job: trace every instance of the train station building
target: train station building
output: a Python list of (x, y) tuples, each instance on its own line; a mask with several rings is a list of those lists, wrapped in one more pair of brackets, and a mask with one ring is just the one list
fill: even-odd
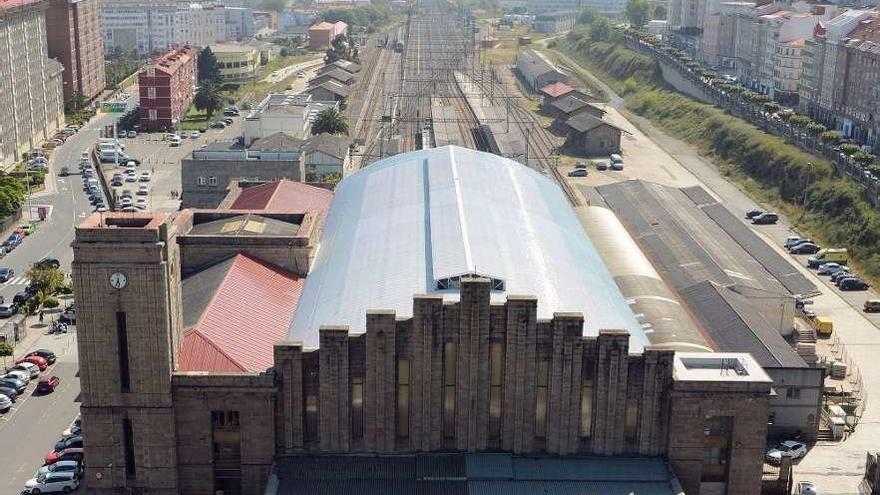
[(699, 331), (676, 336), (674, 328), (645, 329), (560, 188), (549, 177), (509, 159), (452, 146), (397, 155), (374, 163), (343, 180), (331, 195), (302, 184), (272, 183), (245, 189), (215, 210), (93, 215), (78, 226), (73, 247), (86, 460), (85, 482), (90, 493), (209, 494), (442, 493), (596, 493), (753, 495), (760, 492), (771, 379), (751, 355), (737, 352), (693, 352), (707, 347)]

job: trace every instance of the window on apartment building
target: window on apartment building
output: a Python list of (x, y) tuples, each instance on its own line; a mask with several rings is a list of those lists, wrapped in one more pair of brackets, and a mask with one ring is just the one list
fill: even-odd
[(308, 394), (305, 398), (305, 438), (307, 442), (309, 442), (317, 440), (319, 435), (318, 396), (314, 394)]
[(205, 186), (206, 184), (206, 178), (203, 176), (199, 176), (197, 180), (197, 184), (200, 186)]
[(397, 370), (397, 438), (408, 438), (409, 434), (409, 410), (410, 388), (410, 359), (399, 359)]
[(786, 398), (789, 399), (800, 399), (800, 389), (795, 387), (789, 387), (786, 391)]
[(356, 439), (363, 438), (364, 430), (364, 381), (363, 377), (353, 377), (351, 387), (351, 406), (352, 412), (351, 421), (352, 437)]
[(153, 67), (148, 67), (146, 70), (146, 75), (149, 77), (155, 77), (155, 68)]
[(148, 98), (152, 99), (156, 98), (156, 88), (154, 87), (149, 87), (147, 88)]
[(537, 364), (537, 380), (535, 410), (535, 429), (534, 436), (538, 438), (546, 438), (547, 422), (549, 377), (550, 373), (550, 360), (546, 358), (541, 358)]
[(454, 342), (446, 342), (444, 345), (443, 378), (443, 430), (444, 438), (451, 439), (455, 437), (455, 408), (457, 368), (457, 344)]
[(126, 312), (116, 312), (117, 344), (117, 351), (119, 371), (120, 387), (122, 393), (126, 393), (130, 392), (130, 384), (129, 353), (127, 336), (126, 317)]
[(208, 179), (208, 184), (211, 186), (216, 186), (217, 184), (217, 178), (214, 176), (209, 176)]
[(136, 474), (134, 447), (134, 439), (132, 422), (129, 418), (125, 418), (122, 423), (123, 431), (124, 460), (125, 462), (125, 473), (127, 478), (134, 478)]
[(502, 392), (503, 371), (504, 361), (504, 344), (501, 342), (493, 342), (490, 346), (490, 387), (489, 410), (489, 438), (493, 440), (497, 440), (501, 438)]
[(637, 441), (639, 408), (639, 397), (630, 397), (626, 404), (625, 421), (625, 440), (629, 443), (633, 443)]
[(158, 119), (157, 110), (155, 109), (149, 109), (148, 115), (148, 119), (152, 121), (154, 121)]

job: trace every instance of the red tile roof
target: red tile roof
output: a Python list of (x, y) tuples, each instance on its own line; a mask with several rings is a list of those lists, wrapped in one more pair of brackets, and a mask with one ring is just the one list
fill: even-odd
[(244, 189), (229, 209), (254, 210), (289, 211), (320, 211), (326, 215), (333, 197), (333, 193), (326, 189), (288, 180), (280, 180)]
[(557, 82), (541, 88), (541, 92), (553, 98), (561, 96), (573, 91), (572, 87), (566, 84), (559, 82)]
[(273, 365), (273, 344), (285, 339), (304, 284), (304, 279), (276, 266), (245, 254), (238, 254), (229, 265), (227, 272), (198, 321), (185, 335), (181, 349), (179, 371), (240, 372), (262, 372)]

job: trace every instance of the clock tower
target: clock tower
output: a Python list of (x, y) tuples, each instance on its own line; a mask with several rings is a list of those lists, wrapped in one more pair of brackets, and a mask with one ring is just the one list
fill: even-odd
[(171, 379), (178, 357), (181, 334), (179, 253), (170, 216), (162, 213), (108, 213), (91, 215), (77, 228), (74, 242), (73, 281), (77, 312), (77, 329), (82, 397), (81, 411), (85, 434), (85, 454), (88, 460), (84, 479), (90, 492), (105, 493), (137, 490), (142, 486), (152, 487), (151, 493), (177, 493), (176, 450)]

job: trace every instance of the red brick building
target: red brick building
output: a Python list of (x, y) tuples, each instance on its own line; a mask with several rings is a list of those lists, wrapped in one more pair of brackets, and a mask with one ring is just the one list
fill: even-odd
[(101, 8), (99, 0), (49, 0), (46, 12), (47, 47), (49, 57), (55, 58), (64, 65), (63, 80), (64, 101), (70, 100), (75, 93), (80, 92), (89, 102), (102, 93), (105, 87), (104, 46), (101, 19)]
[(140, 108), (140, 122), (143, 127), (150, 130), (156, 130), (170, 128), (177, 124), (186, 111), (193, 98), (197, 77), (197, 49), (188, 46), (173, 49), (153, 59), (138, 72)]
[(312, 26), (308, 29), (309, 43), (309, 49), (312, 50), (320, 49), (329, 47), (332, 40), (338, 36), (345, 33), (348, 27), (346, 23), (339, 21), (333, 23), (322, 21)]

